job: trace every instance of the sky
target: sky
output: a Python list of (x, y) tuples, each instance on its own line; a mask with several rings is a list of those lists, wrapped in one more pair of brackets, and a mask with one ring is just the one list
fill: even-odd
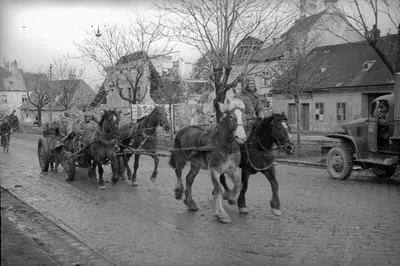
[[(135, 8), (145, 13), (151, 11), (152, 4), (151, 0), (116, 0), (112, 1), (102, 0), (52, 0), (0, 0), (0, 48), (1, 66), (3, 66), (3, 58), (6, 62), (16, 60), (20, 69), (31, 70), (38, 66), (50, 66), (54, 59), (68, 55), (79, 55), (73, 42), (82, 41), (86, 35), (85, 30), (97, 30), (98, 26), (102, 27), (109, 22), (123, 24), (128, 22), (128, 16)], [(93, 89), (103, 81), (102, 77), (94, 65), (79, 61), (79, 66), (85, 67), (85, 74), (84, 79)], [(189, 62), (194, 62), (201, 55), (190, 46), (180, 44), (175, 48), (180, 52), (179, 56)], [(156, 0), (159, 4), (163, 0)]]
[[(68, 54), (74, 56), (79, 55), (73, 42), (81, 42), (86, 36), (85, 30), (93, 30), (94, 35), (98, 25), (104, 28), (104, 24), (111, 23), (127, 24), (129, 16), (135, 8), (146, 14), (151, 14), (151, 9), (153, 2), (162, 3), (163, 0), (0, 0), (0, 65), (3, 66), (3, 58), (6, 62), (16, 60), (20, 68), (28, 71), (37, 66), (49, 67), (53, 60), (64, 56)], [(84, 63), (80, 61), (79, 66), (85, 68), (85, 80), (93, 89), (102, 83), (103, 79), (94, 64)], [(175, 47), (175, 51), (179, 51), (178, 55), (188, 62), (194, 62), (200, 57), (200, 53), (192, 47), (184, 44), (179, 44)], [(384, 22), (381, 29), (383, 34), (388, 32)]]

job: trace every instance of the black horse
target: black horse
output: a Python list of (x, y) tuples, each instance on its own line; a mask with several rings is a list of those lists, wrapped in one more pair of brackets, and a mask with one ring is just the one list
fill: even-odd
[[(287, 120), (286, 116), (283, 112), (282, 114), (273, 114), (270, 116), (257, 120), (251, 128), (247, 140), (241, 148), (241, 161), (240, 166), (242, 169), (242, 188), (237, 202), (240, 214), (247, 214), (250, 212), (246, 206), (245, 192), (247, 192), (249, 176), (260, 172), (266, 176), (271, 184), (272, 196), (270, 203), (272, 213), (277, 216), (281, 216), (280, 203), (278, 192), (279, 186), (276, 176), (274, 161), (275, 157), (273, 153), (274, 143), (278, 149), (283, 148), (286, 153), (289, 154), (293, 153), (294, 147), (290, 133), (290, 129), (287, 124)], [(226, 181), (225, 176), (221, 174), (220, 181), (225, 190), (229, 191)]]
[[(162, 126), (167, 133), (171, 128), (166, 111), (162, 106), (156, 106), (150, 114), (138, 120), (136, 124), (131, 123), (121, 126), (119, 132), (119, 139), (121, 152), (123, 153), (126, 148), (141, 149), (146, 150), (153, 159), (154, 161), (154, 167), (151, 179), (154, 181), (157, 176), (158, 170), (159, 159), (156, 153), (157, 137), (156, 130), (158, 126)], [(133, 175), (128, 161), (133, 154), (128, 152), (122, 156), (123, 165), (119, 165), (125, 175), (125, 167), (127, 170), (128, 179), (132, 181), (132, 186), (137, 186), (137, 171), (139, 164), (140, 153), (135, 153), (134, 160), (134, 170)], [(121, 164), (121, 161), (118, 162)]]
[[(99, 131), (84, 131), (82, 138), (82, 143), (87, 146), (84, 150), (85, 161), (90, 164), (88, 171), (88, 177), (95, 181), (98, 181), (93, 179), (96, 177), (95, 170), (98, 165), (99, 181), (98, 179), (99, 189), (105, 189), (105, 185), (103, 177), (104, 170), (103, 169), (102, 164), (109, 160), (112, 165), (112, 183), (115, 184), (118, 182), (120, 174), (118, 166), (117, 155), (117, 142), (119, 122), (119, 114), (114, 110), (105, 110), (103, 115), (99, 123)], [(89, 162), (93, 160), (93, 164)]]

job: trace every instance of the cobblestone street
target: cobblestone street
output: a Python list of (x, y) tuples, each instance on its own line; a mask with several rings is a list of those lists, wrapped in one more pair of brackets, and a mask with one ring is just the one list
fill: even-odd
[[(279, 194), (281, 200), (283, 217), (276, 217), (268, 210), (271, 191), (269, 181), (259, 173), (251, 177), (247, 194), (247, 203), (250, 215), (239, 215), (236, 206), (224, 205), (232, 220), (232, 224), (220, 224), (213, 215), (211, 180), (207, 171), (200, 171), (193, 186), (194, 199), (199, 207), (199, 212), (188, 212), (182, 201), (175, 200), (173, 193), (176, 181), (174, 173), (167, 163), (168, 158), (160, 158), (159, 173), (155, 184), (149, 180), (154, 161), (149, 157), (141, 156), (137, 187), (132, 187), (127, 181), (121, 181), (114, 187), (108, 183), (106, 190), (101, 191), (86, 177), (87, 169), (78, 168), (76, 181), (69, 183), (65, 182), (62, 170), (58, 173), (53, 172), (41, 173), (37, 157), (37, 135), (27, 139), (13, 137), (9, 154), (0, 152), (0, 164), (1, 186), (48, 218), (114, 264), (129, 265), (400, 265), (400, 182), (398, 178), (378, 179), (366, 171), (356, 171), (348, 181), (331, 180), (326, 169), (296, 166), (280, 163), (277, 167), (277, 175), (280, 186)], [(110, 166), (105, 166), (105, 177), (110, 178)]]

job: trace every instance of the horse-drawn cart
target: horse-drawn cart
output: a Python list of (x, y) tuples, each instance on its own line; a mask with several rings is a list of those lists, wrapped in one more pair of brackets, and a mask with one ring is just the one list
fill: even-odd
[(43, 130), (43, 137), (40, 137), (38, 141), (38, 154), (39, 164), (43, 172), (47, 172), (49, 168), (57, 171), (60, 163), (64, 170), (66, 181), (74, 181), (76, 171), (76, 167), (87, 167), (82, 157), (83, 156), (78, 148), (76, 135), (70, 137), (70, 138), (63, 142), (58, 132), (57, 128), (51, 128)]

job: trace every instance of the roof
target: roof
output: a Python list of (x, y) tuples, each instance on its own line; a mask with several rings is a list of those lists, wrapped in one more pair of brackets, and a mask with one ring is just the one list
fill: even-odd
[(20, 68), (16, 74), (12, 74), (7, 71), (2, 67), (0, 67), (0, 91), (26, 91), (25, 86), (23, 80), (23, 75), (22, 77), (23, 72)]
[[(72, 95), (68, 99), (68, 105), (80, 107), (81, 106), (87, 104), (94, 98), (96, 94), (84, 80), (80, 79), (70, 79), (68, 80), (58, 80), (49, 82), (50, 86), (53, 91), (56, 101), (53, 105), (53, 111), (61, 111), (65, 110), (64, 104), (62, 102), (62, 97), (56, 95), (63, 92), (63, 91), (67, 86), (68, 93)], [(19, 109), (35, 109), (35, 107), (27, 100)], [(35, 93), (32, 93), (31, 97), (35, 97)], [(41, 74), (39, 75), (44, 75), (47, 80), (47, 75)], [(28, 79), (32, 79), (32, 76), (28, 77)], [(49, 107), (45, 106), (44, 109), (45, 110)], [(38, 75), (37, 73), (32, 75)]]
[[(323, 82), (313, 89), (334, 88), (391, 84), (394, 82), (394, 77), (376, 52), (365, 40), (361, 42), (340, 44), (336, 45), (323, 46), (315, 48), (308, 54), (307, 58), (313, 58), (309, 62), (309, 69), (325, 67)], [(391, 35), (380, 39), (378, 42), (378, 47), (387, 53), (388, 60), (393, 64), (396, 58), (396, 52), (388, 53), (394, 48), (390, 46), (396, 43), (397, 35)]]
[(134, 61), (145, 58), (146, 59), (148, 59), (148, 54), (142, 51), (138, 51), (138, 52), (133, 53), (123, 56), (119, 59), (115, 65), (120, 65), (127, 64)]
[(306, 17), (296, 20), (295, 24), (291, 27), (288, 31), (281, 35), (280, 39), (276, 41), (272, 44), (264, 48), (260, 49), (260, 51), (256, 53), (254, 57), (253, 56), (253, 61), (267, 61), (275, 59), (281, 57), (287, 49), (287, 45), (286, 41), (289, 36), (295, 43), (299, 43), (299, 40), (305, 36), (311, 29), (315, 28), (316, 24), (320, 21), (321, 17), (326, 14), (326, 11), (322, 11), (322, 12)]
[(105, 90), (104, 83), (103, 83), (100, 89), (96, 95), (95, 97), (90, 104), (91, 107), (96, 107), (100, 105), (101, 104), (107, 104), (107, 91)]

